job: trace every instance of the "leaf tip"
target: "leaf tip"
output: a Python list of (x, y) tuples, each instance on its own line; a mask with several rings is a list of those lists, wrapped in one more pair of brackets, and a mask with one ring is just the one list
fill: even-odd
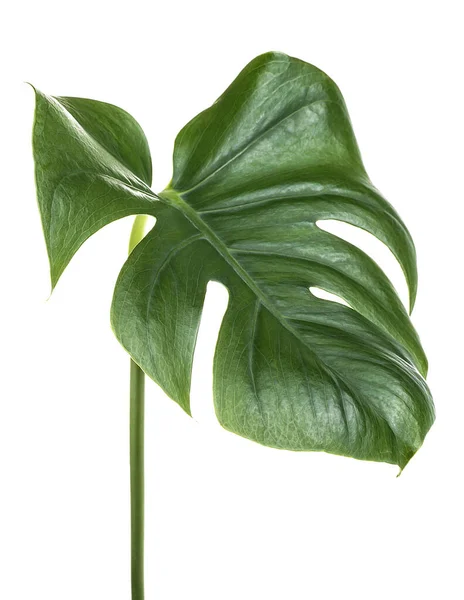
[(421, 446), (423, 442), (421, 442), (414, 447), (410, 447), (405, 450), (400, 457), (400, 460), (396, 463), (399, 468), (399, 472), (397, 473), (396, 478), (400, 477), (404, 470)]
[(50, 296), (51, 296), (56, 287), (59, 281), (64, 269), (63, 268), (59, 269), (55, 267), (52, 257), (49, 252), (50, 274), (50, 283), (51, 287)]
[(413, 311), (415, 305), (417, 289), (417, 286), (414, 286), (414, 288), (410, 289), (409, 296), (409, 315), (411, 315)]
[(37, 90), (35, 86), (31, 83), (27, 81), (24, 81), (23, 83), (31, 87), (36, 94), (37, 92)]
[(45, 98), (47, 97), (46, 94), (45, 94), (38, 89), (35, 85), (30, 82), (26, 81), (25, 81), (23, 83), (31, 87), (34, 93), (36, 98), (40, 97)]

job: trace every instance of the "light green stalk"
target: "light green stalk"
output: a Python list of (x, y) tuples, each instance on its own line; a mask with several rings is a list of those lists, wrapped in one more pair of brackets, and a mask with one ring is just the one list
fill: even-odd
[[(131, 576), (132, 600), (144, 600), (144, 416), (145, 400), (144, 396), (145, 378), (144, 373), (136, 363), (131, 360), (130, 365), (130, 478), (131, 500)], [(130, 238), (129, 247), (129, 254), (144, 236), (147, 219), (146, 215), (140, 215), (135, 219)]]

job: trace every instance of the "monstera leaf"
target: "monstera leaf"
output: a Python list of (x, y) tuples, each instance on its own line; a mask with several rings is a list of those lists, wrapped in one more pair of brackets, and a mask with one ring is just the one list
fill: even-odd
[[(188, 413), (193, 355), (207, 284), (216, 280), (228, 287), (229, 303), (218, 338), (214, 363), (214, 400), (217, 417), (224, 428), (268, 446), (292, 450), (322, 451), (405, 466), (421, 444), (434, 419), (432, 399), (424, 379), (428, 365), (417, 334), (391, 283), (376, 263), (358, 248), (318, 227), (318, 220), (337, 219), (364, 229), (386, 244), (400, 263), (408, 283), (412, 310), (417, 286), (415, 250), (409, 232), (394, 209), (373, 186), (364, 169), (343, 99), (335, 83), (319, 69), (283, 54), (269, 53), (254, 59), (211, 107), (192, 120), (179, 134), (175, 144), (173, 181), (159, 195), (150, 191), (151, 163), (147, 143), (139, 126), (128, 114), (114, 106), (84, 99), (48, 97), (38, 92), (34, 136), (37, 186), (54, 285), (75, 251), (90, 235), (109, 222), (130, 214), (155, 215), (156, 225), (131, 253), (116, 283), (111, 316), (115, 334), (137, 364)], [(313, 296), (310, 287), (321, 288), (344, 299), (348, 306)]]

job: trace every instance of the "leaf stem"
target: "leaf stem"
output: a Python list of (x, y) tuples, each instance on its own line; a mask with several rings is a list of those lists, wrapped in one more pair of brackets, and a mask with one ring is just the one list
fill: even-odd
[[(131, 504), (131, 578), (132, 600), (144, 600), (144, 442), (145, 376), (143, 370), (131, 359), (130, 364), (130, 482)], [(139, 214), (135, 219), (130, 238), (129, 247), (129, 254), (144, 236), (147, 217)]]
[(145, 375), (138, 365), (131, 359), (130, 364), (130, 477), (131, 499), (131, 566), (132, 600), (144, 600), (144, 594), (144, 383)]
[(148, 215), (137, 215), (134, 221), (130, 236), (129, 243), (129, 255), (137, 244), (143, 239), (148, 219)]

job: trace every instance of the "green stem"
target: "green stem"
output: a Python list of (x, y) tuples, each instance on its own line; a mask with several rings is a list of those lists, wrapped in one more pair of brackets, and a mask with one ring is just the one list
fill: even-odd
[(143, 239), (148, 219), (148, 216), (144, 215), (139, 215), (135, 218), (130, 236), (129, 245), (129, 255), (137, 244)]
[[(130, 479), (131, 501), (131, 578), (132, 600), (144, 600), (144, 409), (145, 400), (144, 396), (145, 378), (144, 371), (131, 359), (130, 364)], [(144, 236), (146, 221), (147, 219), (143, 214), (135, 218), (130, 238), (129, 247), (129, 254)]]
[(131, 498), (131, 566), (132, 600), (144, 600), (144, 594), (144, 377), (144, 373), (136, 363), (131, 360), (130, 365), (130, 476)]

